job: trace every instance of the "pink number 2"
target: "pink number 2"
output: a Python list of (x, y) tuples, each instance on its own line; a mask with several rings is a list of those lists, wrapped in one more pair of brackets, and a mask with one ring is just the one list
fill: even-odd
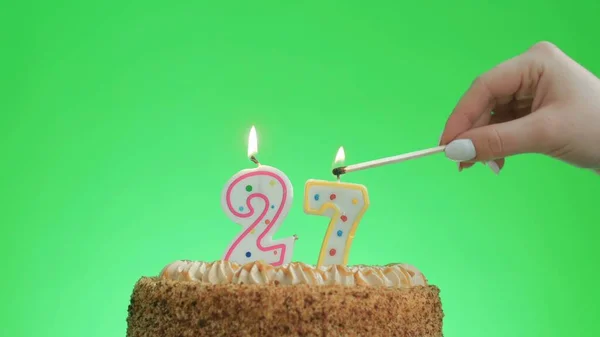
[(275, 266), (279, 266), (291, 262), (296, 237), (289, 237), (273, 241), (272, 237), (280, 227), (287, 215), (293, 199), (293, 191), (291, 183), (284, 173), (273, 167), (261, 165), (257, 168), (240, 171), (229, 180), (223, 191), (221, 200), (222, 207), (229, 218), (236, 223), (242, 226), (242, 230), (233, 240), (226, 250), (223, 259), (242, 264), (260, 260)]

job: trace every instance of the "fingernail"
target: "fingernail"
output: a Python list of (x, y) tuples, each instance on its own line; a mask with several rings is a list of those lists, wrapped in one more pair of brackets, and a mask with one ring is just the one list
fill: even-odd
[(458, 162), (467, 161), (475, 158), (476, 154), (475, 148), (473, 142), (468, 139), (459, 139), (451, 142), (446, 146), (445, 151), (446, 156), (450, 159)]
[(486, 162), (486, 164), (494, 173), (494, 174), (498, 175), (500, 172), (500, 168), (496, 162), (494, 161), (490, 161)]

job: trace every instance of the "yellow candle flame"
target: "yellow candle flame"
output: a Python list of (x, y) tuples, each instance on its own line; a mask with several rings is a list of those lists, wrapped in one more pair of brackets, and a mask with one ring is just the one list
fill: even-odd
[(343, 146), (341, 146), (338, 150), (337, 154), (336, 155), (334, 163), (337, 164), (343, 163), (345, 160), (345, 152)]
[(251, 156), (256, 155), (258, 151), (257, 146), (257, 137), (256, 130), (254, 126), (253, 125), (250, 131), (248, 143), (248, 157), (250, 158)]

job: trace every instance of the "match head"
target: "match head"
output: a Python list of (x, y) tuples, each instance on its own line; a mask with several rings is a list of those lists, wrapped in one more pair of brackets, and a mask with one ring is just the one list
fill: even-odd
[(333, 175), (338, 176), (339, 176), (346, 173), (346, 168), (345, 166), (343, 167), (338, 167), (333, 169), (332, 171)]

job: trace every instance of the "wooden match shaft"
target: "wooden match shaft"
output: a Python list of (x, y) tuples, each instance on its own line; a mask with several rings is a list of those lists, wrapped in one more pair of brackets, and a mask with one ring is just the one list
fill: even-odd
[(444, 152), (446, 145), (432, 148), (408, 153), (390, 157), (374, 160), (357, 164), (350, 165), (334, 169), (333, 172), (334, 175), (339, 175), (350, 172), (391, 164), (422, 157), (442, 152)]

